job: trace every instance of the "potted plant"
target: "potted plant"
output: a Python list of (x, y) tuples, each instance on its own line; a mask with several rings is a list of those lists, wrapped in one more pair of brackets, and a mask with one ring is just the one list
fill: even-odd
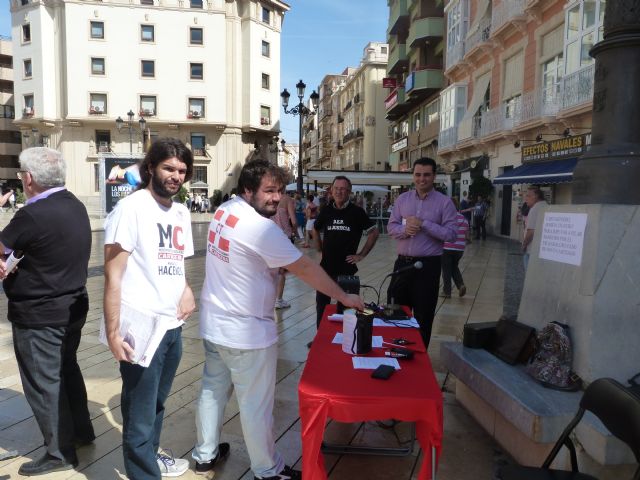
[(16, 203), (16, 207), (19, 208), (23, 207), (26, 201), (26, 197), (21, 189), (16, 189), (15, 192)]

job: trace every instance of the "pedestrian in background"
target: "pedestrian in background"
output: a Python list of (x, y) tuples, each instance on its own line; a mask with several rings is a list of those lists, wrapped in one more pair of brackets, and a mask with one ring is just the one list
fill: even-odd
[(543, 205), (546, 205), (544, 194), (540, 188), (536, 186), (529, 186), (525, 195), (525, 202), (529, 209), (525, 222), (525, 234), (522, 242), (523, 262), (524, 268), (526, 273), (530, 256), (531, 248), (531, 244), (533, 240), (537, 220)]
[(475, 239), (479, 239), (486, 240), (486, 220), (488, 215), (489, 205), (488, 203), (482, 196), (478, 195), (476, 202), (473, 208), (473, 218), (475, 233)]
[(31, 408), (44, 440), (44, 453), (37, 459), (25, 463), (19, 468), (18, 475), (33, 476), (73, 469), (78, 463), (75, 446), (87, 445), (95, 439), (88, 409), (86, 388), (76, 355), (89, 306), (86, 284), (91, 247), (91, 229), (86, 207), (65, 187), (66, 165), (61, 153), (45, 147), (34, 147), (24, 151), (19, 155), (20, 170), (19, 175), (27, 200), (26, 205), (18, 211), (0, 234), (0, 251), (5, 252), (9, 249), (24, 256), (14, 272), (7, 272), (5, 262), (0, 260), (0, 275), (8, 302), (8, 319), (12, 325), (13, 343), (25, 397)]
[(445, 298), (451, 298), (451, 283), (452, 277), (461, 298), (465, 295), (467, 290), (461, 273), (459, 267), (459, 262), (462, 258), (469, 235), (469, 225), (465, 217), (460, 211), (460, 205), (456, 198), (452, 200), (458, 211), (456, 216), (457, 228), (457, 236), (455, 242), (445, 242), (443, 247), (442, 266), (443, 291), (442, 296)]
[(305, 212), (305, 203), (300, 194), (296, 192), (295, 197), (295, 212), (298, 238), (303, 241), (305, 237), (304, 230), (306, 221)]

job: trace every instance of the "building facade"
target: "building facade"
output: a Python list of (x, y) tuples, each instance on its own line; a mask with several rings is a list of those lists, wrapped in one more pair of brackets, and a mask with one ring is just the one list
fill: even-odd
[[(37, 142), (61, 150), (68, 162), (67, 186), (88, 204), (95, 204), (101, 187), (100, 159), (103, 155), (142, 157), (147, 142), (161, 136), (178, 137), (191, 148), (195, 157), (194, 179), (209, 185), (209, 196), (215, 188), (227, 193), (236, 185), (239, 169), (247, 159), (271, 154), (267, 145), (279, 130), (280, 36), (283, 17), (289, 6), (277, 0), (149, 0), (97, 2), (88, 3), (63, 0), (53, 3), (28, 0), (11, 0), (12, 33), (17, 79), (15, 87), (16, 123), (23, 132), (33, 132)], [(116, 121), (119, 117), (125, 120), (123, 129), (117, 129)], [(146, 120), (144, 131), (140, 131), (139, 118)]]
[(438, 153), (454, 172), (454, 194), (461, 194), (478, 177), (484, 176), (496, 184), (490, 200), (492, 205), (488, 228), (496, 234), (519, 238), (523, 231), (518, 209), (522, 203), (524, 190), (528, 184), (542, 185), (550, 203), (571, 203), (571, 172), (578, 156), (589, 146), (593, 90), (594, 61), (589, 55), (590, 48), (601, 39), (605, 1), (599, 0), (449, 0), (446, 5), (446, 75), (449, 84), (440, 94), (440, 126)]
[[(12, 47), (11, 38), (0, 38), (0, 183), (3, 187), (3, 191), (9, 188), (20, 186), (20, 182), (16, 175), (19, 169), (18, 157), (21, 150), (21, 134), (19, 130), (13, 123), (15, 115), (14, 104), (14, 77)], [(32, 132), (26, 132), (29, 137)]]
[(444, 23), (443, 2), (439, 0), (388, 0), (390, 10), (388, 27), (389, 57), (386, 82), (387, 94), (384, 103), (389, 124), (388, 134), (390, 138), (391, 147), (388, 161), (391, 171), (410, 171), (414, 160), (423, 156), (437, 158), (439, 125), (439, 92), (444, 85), (443, 64), (444, 36)]

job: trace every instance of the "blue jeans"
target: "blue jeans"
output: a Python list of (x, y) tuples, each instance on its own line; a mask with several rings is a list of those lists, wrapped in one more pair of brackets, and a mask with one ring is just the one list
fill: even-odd
[(125, 468), (128, 478), (138, 480), (155, 479), (159, 480), (161, 476), (156, 457), (158, 451), (165, 407), (164, 404), (170, 391), (182, 354), (181, 327), (167, 331), (158, 348), (148, 368), (126, 362), (120, 362), (120, 371), (123, 383), (121, 401), (121, 407), (123, 419), (123, 451)]
[(234, 388), (237, 397), (243, 434), (254, 475), (261, 478), (275, 476), (284, 469), (284, 460), (276, 450), (273, 432), (273, 414), (278, 344), (263, 349), (245, 350), (224, 347), (204, 340), (205, 354), (205, 363), (202, 382), (202, 389), (198, 400), (196, 416), (197, 440), (192, 456), (198, 463), (207, 462), (216, 457), (223, 423), (224, 410)]
[(530, 255), (529, 253), (524, 253), (523, 256), (523, 264), (525, 273), (526, 273), (528, 266)]

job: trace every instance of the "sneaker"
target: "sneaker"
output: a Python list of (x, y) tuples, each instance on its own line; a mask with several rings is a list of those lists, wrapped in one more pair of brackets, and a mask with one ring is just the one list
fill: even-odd
[(462, 285), (459, 290), (459, 297), (461, 297), (465, 296), (467, 290), (465, 285)]
[(254, 476), (254, 480), (302, 480), (302, 472), (298, 470), (295, 470), (290, 467), (285, 465), (284, 469), (278, 474), (274, 476), (266, 477), (260, 477)]
[(218, 446), (218, 452), (216, 456), (211, 461), (201, 463), (196, 461), (195, 469), (195, 473), (199, 475), (204, 475), (213, 470), (216, 464), (225, 460), (229, 455), (230, 451), (230, 447), (229, 443), (220, 443)]
[(284, 309), (289, 308), (292, 306), (290, 304), (283, 299), (277, 299), (275, 304), (275, 308), (278, 309)]
[(162, 477), (177, 477), (182, 475), (188, 470), (189, 464), (188, 460), (180, 458), (175, 458), (170, 450), (166, 450), (170, 455), (158, 453), (156, 456), (157, 458), (157, 463)]

